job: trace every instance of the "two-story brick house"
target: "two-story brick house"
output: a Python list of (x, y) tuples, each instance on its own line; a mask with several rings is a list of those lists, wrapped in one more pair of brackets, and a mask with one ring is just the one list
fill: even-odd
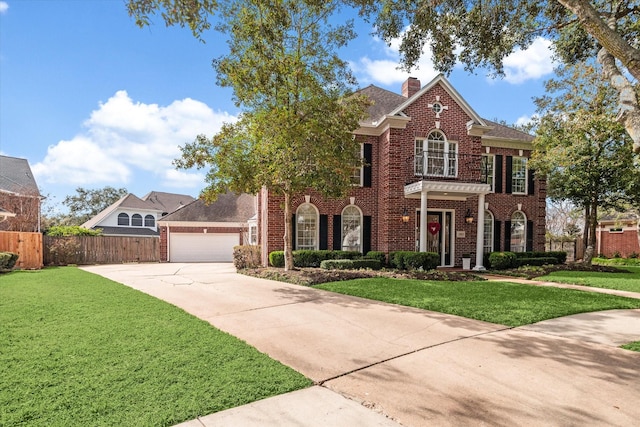
[[(399, 250), (439, 252), (442, 266), (461, 266), (463, 254), (470, 254), (477, 269), (483, 268), (483, 254), (492, 251), (544, 250), (546, 183), (526, 167), (532, 148), (533, 136), (481, 118), (443, 76), (439, 75), (424, 87), (416, 78), (409, 78), (403, 85), (400, 95), (372, 85), (360, 91), (373, 101), (368, 117), (353, 134), (361, 143), (365, 167), (354, 171), (354, 188), (345, 199), (325, 199), (312, 189), (293, 198), (293, 249), (336, 249), (389, 252)], [(283, 249), (284, 226), (281, 199), (264, 189), (258, 195), (258, 234), (265, 264), (269, 252)]]

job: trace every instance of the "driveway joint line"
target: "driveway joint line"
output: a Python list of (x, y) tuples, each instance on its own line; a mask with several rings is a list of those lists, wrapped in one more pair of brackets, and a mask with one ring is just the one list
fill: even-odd
[(342, 377), (347, 376), (366, 369), (389, 362), (390, 361), (426, 350), (447, 344), (468, 339), (470, 339), (482, 336), (514, 329), (514, 327), (506, 327), (504, 328), (480, 333), (472, 335), (459, 337), (454, 339), (431, 345), (426, 346), (416, 349), (381, 360), (334, 376), (326, 379), (315, 382), (316, 385), (323, 386), (328, 382)]

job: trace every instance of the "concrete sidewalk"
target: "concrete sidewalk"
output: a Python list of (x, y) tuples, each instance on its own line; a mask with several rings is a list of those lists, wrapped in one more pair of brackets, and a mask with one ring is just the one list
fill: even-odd
[[(636, 327), (640, 327), (640, 310), (626, 310), (600, 317), (534, 325), (513, 329), (499, 325), (335, 294), (310, 288), (238, 275), (230, 264), (132, 264), (84, 267), (84, 269), (107, 277), (169, 302), (239, 338), (312, 379), (321, 386), (284, 395), (192, 420), (187, 426), (233, 425), (288, 426), (344, 425), (354, 426), (387, 425), (421, 426), (426, 425), (636, 425), (640, 414), (640, 354), (616, 348), (604, 338), (601, 342), (585, 341), (584, 336), (607, 336), (615, 323), (629, 326), (630, 334), (616, 339), (640, 340)], [(564, 333), (571, 323), (580, 331), (579, 335)]]

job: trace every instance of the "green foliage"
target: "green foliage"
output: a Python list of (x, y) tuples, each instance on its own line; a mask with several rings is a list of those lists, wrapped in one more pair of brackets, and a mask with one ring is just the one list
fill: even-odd
[(181, 27), (188, 26), (197, 39), (204, 41), (203, 35), (212, 26), (207, 18), (215, 12), (218, 2), (215, 0), (199, 0), (195, 1), (173, 0), (128, 0), (127, 7), (129, 16), (134, 18), (137, 25), (141, 28), (152, 24), (151, 16), (159, 13), (167, 26), (180, 25)]
[(270, 265), (277, 268), (281, 268), (285, 266), (284, 257), (284, 251), (274, 251), (269, 254), (269, 261)]
[(378, 270), (382, 268), (380, 261), (376, 259), (369, 259), (363, 258), (361, 259), (339, 259), (323, 260), (320, 265), (321, 268), (328, 270), (348, 270), (365, 269)]
[(0, 252), (0, 272), (13, 269), (19, 257), (19, 255), (15, 253), (9, 252)]
[(415, 253), (412, 251), (393, 251), (389, 253), (389, 262), (390, 266), (396, 269), (401, 270), (407, 269), (404, 262), (405, 257), (410, 254)]
[(588, 286), (610, 289), (614, 289), (633, 292), (640, 293), (640, 262), (634, 266), (630, 265), (620, 264), (625, 267), (619, 272), (614, 273), (604, 272), (574, 271), (557, 271), (551, 272), (547, 275), (538, 278), (539, 280)]
[(102, 234), (102, 229), (88, 229), (83, 227), (77, 226), (53, 226), (47, 230), (46, 234), (50, 236), (98, 236)]
[(535, 266), (552, 265), (557, 263), (557, 258), (553, 257), (519, 257), (517, 260), (517, 266)]
[(62, 203), (69, 208), (70, 218), (66, 219), (73, 225), (79, 225), (85, 222), (117, 201), (129, 193), (125, 188), (121, 188), (117, 189), (109, 186), (99, 189), (87, 189), (80, 187), (76, 188), (76, 195), (66, 196)]
[(365, 258), (375, 259), (379, 261), (382, 266), (388, 265), (387, 264), (387, 257), (385, 252), (377, 251), (369, 251), (365, 256)]
[(640, 341), (636, 341), (628, 344), (622, 345), (621, 348), (633, 351), (640, 352)]
[(489, 257), (491, 268), (497, 270), (502, 270), (517, 267), (517, 258), (515, 253), (511, 252), (492, 252)]
[(250, 268), (257, 268), (261, 266), (261, 250), (259, 246), (251, 245), (240, 245), (234, 247), (233, 254), (234, 266), (239, 270)]
[(0, 344), (0, 426), (170, 426), (207, 414), (310, 386), (311, 381), (252, 347), (173, 306), (128, 287), (78, 269), (65, 267), (7, 273), (0, 278)]
[(406, 251), (394, 251), (389, 254), (389, 262), (392, 267), (401, 270), (416, 270), (421, 269), (425, 271), (433, 269), (439, 265), (440, 259), (437, 253)]

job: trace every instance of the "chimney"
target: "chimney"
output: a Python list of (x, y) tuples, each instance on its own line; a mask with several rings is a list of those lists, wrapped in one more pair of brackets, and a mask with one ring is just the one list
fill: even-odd
[(407, 98), (411, 97), (421, 89), (421, 83), (417, 78), (413, 77), (409, 77), (402, 85), (402, 95)]

